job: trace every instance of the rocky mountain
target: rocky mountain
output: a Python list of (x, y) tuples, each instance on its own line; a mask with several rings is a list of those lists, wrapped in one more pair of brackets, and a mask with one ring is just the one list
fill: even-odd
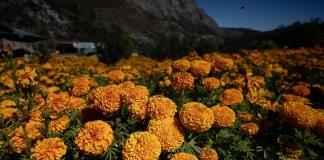
[(160, 35), (178, 34), (180, 37), (189, 34), (193, 34), (209, 38), (219, 39), (223, 32), (218, 26), (216, 22), (199, 8), (195, 0), (8, 0), (4, 2), (0, 2), (0, 23), (4, 23), (14, 27), (31, 31), (44, 35), (54, 35), (63, 39), (93, 40), (96, 35), (100, 35), (103, 32), (108, 30), (113, 26), (117, 26), (129, 33), (134, 38), (141, 42), (150, 43), (154, 43), (155, 39)]

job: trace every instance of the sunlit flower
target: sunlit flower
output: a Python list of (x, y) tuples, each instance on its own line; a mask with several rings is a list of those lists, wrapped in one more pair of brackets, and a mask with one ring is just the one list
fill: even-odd
[(17, 128), (16, 127), (13, 137), (10, 138), (10, 143), (12, 144), (13, 150), (14, 152), (18, 153), (22, 153), (22, 152), (27, 146), (27, 132), (26, 134), (22, 126), (21, 126)]
[(153, 119), (161, 119), (170, 117), (174, 117), (176, 110), (177, 107), (175, 103), (170, 99), (166, 97), (162, 96), (154, 96), (150, 98), (149, 97), (148, 109), (147, 111), (150, 118)]
[(259, 131), (259, 126), (255, 123), (247, 123), (245, 124), (244, 124), (240, 126), (240, 130), (244, 135), (248, 135), (249, 136), (257, 134)]
[(148, 117), (147, 109), (148, 107), (148, 103), (147, 105), (148, 100), (140, 102), (137, 102), (131, 103), (128, 108), (128, 111), (132, 117), (139, 121), (144, 119)]
[(306, 98), (290, 94), (282, 94), (281, 97), (283, 102), (298, 102), (306, 104), (309, 103), (309, 100)]
[(33, 139), (40, 139), (42, 135), (41, 136), (41, 131), (45, 126), (42, 122), (36, 121), (31, 120), (31, 122), (30, 120), (27, 124), (26, 122), (26, 126), (25, 128), (28, 138), (35, 140)]
[(242, 112), (238, 114), (238, 118), (243, 122), (250, 122), (252, 119), (252, 115), (248, 112)]
[(193, 60), (192, 62), (191, 60), (191, 65), (189, 70), (192, 75), (196, 77), (203, 76), (205, 76), (209, 74), (211, 69), (211, 64), (209, 62), (202, 60)]
[(174, 72), (186, 72), (190, 67), (190, 62), (186, 59), (177, 59), (179, 60), (175, 60), (172, 65), (172, 68)]
[(214, 90), (221, 86), (221, 83), (217, 78), (211, 77), (207, 78), (204, 78), (202, 81), (202, 86), (206, 89), (210, 90)]
[(181, 127), (179, 120), (175, 118), (166, 118), (164, 119), (154, 120), (150, 120), (149, 124), (148, 125), (148, 131), (156, 136), (159, 140), (161, 144), (162, 152), (169, 152), (174, 151), (180, 147), (184, 141), (185, 135), (184, 131)]
[(112, 113), (116, 111), (120, 108), (121, 104), (121, 97), (122, 89), (115, 85), (110, 85), (105, 87), (100, 87), (96, 88), (90, 93), (88, 97), (90, 101), (96, 108), (105, 113)]
[(219, 72), (232, 69), (234, 65), (234, 63), (232, 59), (220, 57), (218, 58), (216, 58), (213, 63), (212, 67), (216, 70), (215, 71)]
[(67, 107), (69, 103), (69, 94), (67, 92), (63, 92), (58, 94), (54, 93), (50, 94), (48, 97), (48, 108), (51, 114), (52, 113), (58, 113), (62, 112), (67, 109)]
[(191, 88), (194, 84), (194, 78), (190, 73), (184, 72), (178, 72), (174, 74), (172, 80), (172, 84), (175, 89), (179, 89), (180, 90)]
[(26, 87), (30, 85), (33, 85), (37, 82), (36, 81), (35, 79), (37, 75), (36, 72), (35, 68), (26, 67), (23, 69), (17, 70), (17, 78), (18, 84), (23, 85), (21, 86)]
[(62, 139), (56, 137), (54, 138), (49, 138), (42, 140), (37, 141), (34, 148), (31, 149), (31, 159), (34, 160), (60, 160), (65, 155), (67, 151), (67, 147)]
[(125, 76), (124, 72), (120, 70), (111, 70), (108, 74), (108, 80), (112, 81), (113, 82), (119, 82), (124, 80)]
[(183, 105), (179, 114), (180, 121), (183, 126), (192, 131), (198, 132), (201, 133), (206, 131), (211, 127), (214, 122), (214, 115), (212, 110), (204, 105), (204, 104), (196, 102), (190, 102)]
[(144, 86), (139, 85), (132, 88), (127, 91), (128, 92), (123, 93), (123, 101), (127, 104), (129, 105), (135, 103), (140, 103), (142, 104), (148, 101), (149, 92), (147, 88)]
[(48, 126), (49, 131), (56, 132), (62, 132), (69, 127), (70, 120), (68, 116), (64, 115), (66, 116), (63, 116), (59, 118), (52, 120), (49, 124), (49, 128)]
[(314, 127), (319, 117), (317, 116), (316, 115), (315, 111), (309, 106), (299, 102), (285, 102), (279, 109), (279, 113), (283, 120), (287, 123), (295, 126), (306, 127)]
[(219, 158), (218, 154), (215, 149), (209, 147), (205, 147), (201, 149), (200, 152), (200, 160), (218, 160)]
[(174, 154), (170, 160), (199, 160), (193, 155), (188, 153), (182, 152)]
[(73, 79), (71, 87), (71, 91), (72, 95), (76, 96), (80, 96), (84, 95), (88, 93), (90, 89), (90, 85), (91, 83), (89, 79), (87, 78), (89, 77), (79, 77), (74, 79)]
[(233, 89), (226, 89), (222, 94), (220, 99), (221, 101), (221, 105), (225, 106), (229, 106), (240, 103), (243, 101), (243, 96), (242, 92), (236, 89), (232, 88)]
[(84, 154), (89, 155), (99, 155), (101, 154), (112, 144), (114, 137), (113, 131), (109, 124), (105, 122), (100, 120), (95, 120), (97, 121), (92, 121), (85, 123), (84, 127), (80, 130), (75, 140), (75, 143), (79, 150), (83, 152)]
[(232, 126), (236, 119), (235, 112), (230, 108), (226, 106), (215, 106), (211, 108), (213, 112), (215, 120), (213, 125), (219, 128), (228, 127)]
[(149, 160), (158, 159), (161, 153), (161, 145), (157, 137), (154, 135), (146, 131), (142, 132), (136, 132), (132, 133), (126, 141), (125, 144), (123, 151), (123, 159), (126, 160)]

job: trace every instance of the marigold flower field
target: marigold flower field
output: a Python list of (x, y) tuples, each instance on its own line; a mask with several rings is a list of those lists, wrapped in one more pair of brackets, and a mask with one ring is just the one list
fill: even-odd
[(160, 159), (164, 160), (270, 159), (324, 159), (324, 48), (316, 47), (312, 48), (265, 50), (267, 51), (243, 50), (238, 53), (229, 54), (221, 53), (207, 53), (200, 56), (194, 52), (180, 59), (159, 61), (140, 56), (132, 56), (109, 65), (102, 63), (95, 57), (89, 57), (66, 55), (53, 55), (49, 61), (40, 63), (38, 58), (13, 58), (9, 57), (0, 61), (0, 159), (22, 159), (45, 160), (63, 159), (148, 160)]

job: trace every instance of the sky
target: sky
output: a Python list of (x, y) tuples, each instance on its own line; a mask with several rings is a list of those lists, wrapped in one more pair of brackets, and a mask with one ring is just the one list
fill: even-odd
[(248, 28), (263, 31), (271, 30), (277, 28), (281, 25), (288, 25), (294, 22), (299, 21), (303, 22), (308, 21), (312, 18), (321, 18), (321, 20), (324, 20), (324, 0), (197, 0), (198, 5), (222, 27)]

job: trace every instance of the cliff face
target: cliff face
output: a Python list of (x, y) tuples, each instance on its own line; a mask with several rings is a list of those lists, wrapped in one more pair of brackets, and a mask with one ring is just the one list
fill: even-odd
[(176, 33), (180, 35), (191, 34), (196, 34), (202, 37), (207, 36), (217, 38), (223, 33), (215, 21), (207, 15), (199, 8), (194, 0), (103, 0), (14, 0), (7, 0), (9, 1), (0, 3), (0, 22), (8, 24), (15, 27), (24, 29), (46, 35), (51, 34), (71, 39), (80, 39), (91, 40), (93, 35), (101, 30), (108, 30), (112, 25), (116, 25), (128, 32), (136, 39), (142, 42), (154, 43), (154, 38), (161, 34), (167, 35)]

